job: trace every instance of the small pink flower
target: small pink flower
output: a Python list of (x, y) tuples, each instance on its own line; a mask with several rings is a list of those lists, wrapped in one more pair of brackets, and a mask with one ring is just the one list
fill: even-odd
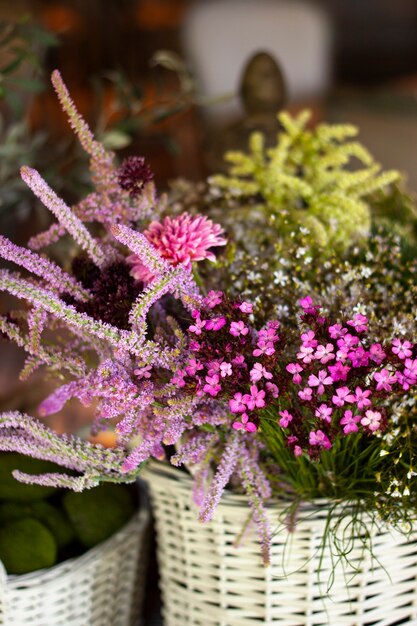
[(272, 341), (267, 341), (262, 339), (258, 341), (257, 345), (258, 347), (253, 350), (253, 355), (257, 357), (264, 355), (269, 356), (270, 356), (275, 353), (275, 349), (273, 344)]
[(231, 376), (232, 374), (232, 366), (230, 363), (224, 362), (220, 364), (220, 367), (221, 377), (226, 378), (224, 377)]
[(323, 403), (315, 410), (315, 416), (320, 418), (329, 423), (331, 422), (331, 417), (333, 412), (332, 408)]
[(332, 343), (327, 343), (326, 346), (322, 345), (321, 344), (317, 346), (316, 351), (314, 355), (316, 359), (320, 361), (320, 363), (325, 364), (331, 360), (335, 359), (334, 351), (334, 347)]
[(287, 428), (290, 422), (293, 420), (293, 416), (286, 410), (284, 410), (278, 413), (282, 417), (279, 421), (280, 426), (284, 428)]
[(197, 317), (194, 324), (189, 326), (189, 331), (196, 334), (197, 335), (201, 335), (203, 329), (205, 328), (206, 322), (205, 320), (201, 320), (201, 318)]
[(357, 432), (358, 428), (357, 424), (361, 419), (361, 415), (356, 415), (354, 416), (352, 410), (346, 410), (343, 417), (340, 421), (340, 425), (344, 426), (343, 431), (345, 435), (350, 433)]
[(317, 312), (317, 307), (313, 305), (313, 301), (311, 297), (307, 296), (299, 300), (299, 305), (303, 308), (305, 313), (308, 314), (315, 315)]
[(242, 302), (239, 306), (238, 308), (244, 313), (246, 313), (248, 314), (253, 312), (253, 306), (251, 303), (247, 302)]
[(175, 385), (180, 388), (185, 386), (186, 382), (185, 384), (184, 378), (186, 374), (187, 373), (183, 370), (179, 369), (171, 380), (171, 383)]
[[(411, 359), (407, 358), (404, 363), (405, 367), (402, 376), (401, 384), (406, 391), (409, 387), (415, 385), (417, 381), (417, 359)], [(397, 371), (397, 378), (399, 373)]]
[(305, 347), (310, 347), (314, 348), (317, 346), (318, 342), (315, 338), (315, 334), (311, 329), (307, 332), (302, 334), (301, 337), (302, 342)]
[(364, 417), (361, 420), (361, 424), (366, 427), (372, 432), (374, 432), (380, 429), (382, 416), (380, 412), (372, 410), (367, 410)]
[(404, 371), (402, 372), (397, 371), (396, 373), (398, 382), (401, 384), (404, 390), (408, 390), (409, 388), (417, 383), (417, 359), (411, 359), (407, 358), (404, 362)]
[(310, 445), (321, 447), (325, 449), (329, 449), (333, 446), (330, 441), (323, 431), (318, 430), (316, 431), (311, 431), (309, 435), (309, 441)]
[(300, 364), (296, 363), (291, 363), (286, 366), (286, 370), (290, 373), (293, 374), (293, 379), (292, 379), (295, 384), (301, 384), (302, 380), (301, 374), (299, 373), (303, 371), (303, 367)]
[(299, 396), (301, 400), (307, 401), (311, 401), (312, 399), (312, 394), (313, 392), (311, 388), (307, 387), (298, 392), (298, 397)]
[(245, 357), (243, 355), (239, 354), (234, 358), (232, 359), (232, 363), (239, 367), (239, 368), (246, 367)]
[(231, 334), (236, 337), (243, 336), (244, 336), (248, 334), (249, 330), (245, 325), (243, 321), (240, 321), (236, 322), (232, 322), (230, 328), (230, 334)]
[(377, 364), (380, 365), (386, 356), (386, 354), (381, 345), (381, 344), (377, 343), (379, 344), (372, 344), (369, 350), (369, 358)]
[(397, 355), (399, 359), (404, 359), (412, 356), (412, 351), (413, 345), (408, 341), (403, 341), (403, 342), (399, 339), (394, 339), (392, 342), (392, 352)]
[(241, 416), (241, 422), (239, 422), (235, 421), (232, 425), (235, 430), (240, 430), (244, 429), (248, 432), (254, 432), (258, 429), (255, 423), (249, 421), (249, 416), (245, 413), (244, 412)]
[(317, 375), (310, 375), (308, 379), (308, 385), (311, 387), (318, 387), (317, 391), (318, 395), (324, 394), (326, 385), (331, 385), (333, 382), (332, 378), (328, 374), (325, 370), (320, 370)]
[(311, 347), (300, 345), (300, 350), (297, 354), (297, 358), (303, 362), (303, 363), (308, 364), (313, 360), (314, 356), (313, 357), (314, 349)]
[(348, 329), (347, 329), (343, 327), (339, 324), (336, 324), (329, 327), (329, 334), (332, 339), (337, 339), (342, 337), (348, 333)]
[(349, 372), (351, 368), (350, 367), (339, 362), (336, 363), (336, 364), (328, 367), (331, 376), (333, 380), (333, 382), (336, 382), (340, 380), (345, 381)]
[(277, 398), (279, 395), (279, 389), (276, 384), (269, 382), (267, 382), (265, 386), (267, 391), (271, 394), (273, 398)]
[(147, 365), (145, 366), (134, 370), (134, 374), (137, 375), (139, 379), (143, 379), (143, 378), (147, 379), (151, 378), (152, 372), (152, 367), (151, 365)]
[(209, 361), (207, 362), (208, 376), (212, 376), (219, 373), (220, 371), (220, 362), (216, 360), (212, 360), (214, 361)]
[(351, 361), (353, 367), (364, 367), (368, 366), (369, 362), (369, 353), (364, 349), (362, 344), (355, 349), (349, 352), (348, 356)]
[(379, 372), (374, 372), (373, 377), (377, 384), (376, 389), (380, 391), (380, 390), (391, 391), (392, 389), (392, 385), (397, 381), (397, 377), (395, 373), (391, 372), (384, 368)]
[(351, 393), (347, 387), (341, 387), (336, 390), (336, 395), (333, 395), (332, 400), (333, 404), (340, 407), (347, 403), (351, 403), (355, 401), (355, 396)]
[(234, 394), (234, 398), (229, 400), (229, 407), (232, 413), (242, 413), (246, 410), (246, 406), (243, 400), (243, 396), (240, 392)]
[(198, 360), (194, 359), (190, 359), (189, 363), (188, 364), (185, 369), (187, 374), (190, 376), (194, 376), (197, 372), (203, 369), (203, 366)]
[(347, 324), (355, 328), (355, 329), (358, 333), (365, 332), (368, 330), (368, 321), (367, 317), (362, 315), (363, 314), (356, 314), (353, 319), (354, 320), (349, 320), (348, 319)]
[(221, 316), (222, 317), (213, 318), (209, 320), (206, 320), (205, 328), (208, 330), (212, 330), (217, 331), (224, 327), (225, 326), (227, 322), (225, 317)]
[(295, 445), (293, 451), (295, 456), (297, 457), (302, 455), (303, 454), (303, 450), (302, 449), (299, 445)]
[(263, 340), (268, 342), (274, 342), (278, 341), (279, 337), (276, 333), (276, 327), (274, 326), (269, 326), (265, 329), (261, 329), (258, 334), (258, 340)]
[(337, 340), (337, 344), (340, 349), (351, 349), (358, 345), (359, 341), (358, 337), (349, 333), (341, 337)]
[(369, 398), (371, 395), (371, 391), (369, 390), (365, 390), (363, 391), (358, 385), (355, 390), (355, 402), (357, 403), (358, 409), (362, 409), (367, 407), (371, 405), (371, 400), (370, 402)]
[(213, 397), (217, 396), (218, 394), (221, 390), (221, 385), (217, 383), (219, 383), (219, 375), (215, 374), (211, 376), (206, 376), (205, 381), (206, 379), (206, 384), (204, 385), (203, 390), (206, 394), (207, 393)]
[(264, 402), (265, 395), (265, 391), (257, 389), (256, 385), (252, 385), (250, 388), (250, 394), (245, 394), (242, 399), (249, 409), (252, 410), (256, 407), (257, 408), (261, 408), (265, 406), (265, 400)]
[(223, 295), (222, 291), (217, 291), (211, 290), (203, 300), (204, 305), (208, 307), (209, 308), (214, 308), (218, 305), (222, 303)]
[(253, 383), (257, 382), (262, 378), (269, 379), (267, 380), (272, 379), (272, 374), (266, 370), (262, 364), (260, 363), (255, 363), (251, 371), (250, 372), (250, 378)]

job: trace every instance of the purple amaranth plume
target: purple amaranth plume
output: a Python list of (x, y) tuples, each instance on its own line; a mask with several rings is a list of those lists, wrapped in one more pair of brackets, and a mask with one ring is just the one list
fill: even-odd
[(66, 292), (78, 300), (85, 301), (91, 296), (88, 291), (70, 275), (65, 272), (57, 265), (51, 261), (34, 253), (27, 249), (14, 244), (5, 237), (0, 234), (0, 257), (13, 262), (45, 280), (51, 288), (55, 289), (59, 293)]
[[(64, 473), (52, 473), (41, 475), (29, 475), (19, 471), (13, 472), (14, 477), (22, 482), (47, 486), (64, 487), (79, 491), (97, 486), (100, 482), (105, 481), (117, 482), (120, 475), (120, 467), (123, 462), (125, 455), (124, 451), (119, 449), (107, 449), (97, 444), (92, 444), (74, 436), (68, 435), (59, 435), (33, 418), (17, 412), (0, 413), (0, 451), (11, 451), (53, 462), (79, 474), (75, 476)], [(123, 474), (123, 482), (133, 482), (136, 477), (136, 472), (129, 475)]]
[(221, 459), (218, 464), (215, 475), (211, 483), (200, 510), (199, 519), (204, 522), (209, 522), (212, 518), (216, 508), (219, 503), (224, 490), (237, 467), (242, 441), (240, 434), (236, 431), (230, 435), (229, 439), (225, 445)]
[[(11, 322), (0, 315), (0, 332), (7, 336), (8, 338), (26, 351), (35, 360), (32, 365), (36, 363), (39, 365), (45, 364), (53, 371), (67, 370), (70, 374), (77, 376), (81, 376), (85, 374), (86, 369), (85, 364), (83, 359), (76, 355), (65, 355), (57, 349), (47, 346), (40, 346), (35, 349), (29, 336), (26, 336), (17, 324)], [(27, 376), (23, 375), (23, 379)]]
[(267, 514), (263, 502), (265, 498), (270, 497), (271, 493), (270, 489), (259, 491), (259, 480), (258, 476), (262, 476), (262, 471), (258, 467), (256, 472), (253, 472), (250, 461), (250, 457), (243, 445), (237, 471), (239, 476), (253, 514), (253, 518), (257, 526), (261, 545), (261, 553), (264, 565), (266, 566), (270, 564), (272, 534)]
[(31, 349), (35, 354), (39, 349), (41, 340), (41, 336), (46, 324), (48, 316), (45, 310), (39, 307), (34, 306), (28, 315), (27, 319), (29, 332), (29, 340)]
[[(67, 304), (52, 292), (40, 286), (14, 275), (6, 270), (0, 270), (0, 290), (5, 290), (15, 296), (26, 300), (35, 306), (39, 306), (67, 325), (75, 332), (80, 331), (87, 333), (92, 339), (96, 338), (105, 340), (113, 349), (127, 352), (140, 357), (143, 362), (153, 362), (164, 367), (172, 367), (176, 359), (176, 351), (146, 339), (146, 335), (133, 331), (121, 330), (114, 326), (94, 319), (83, 313), (77, 312), (74, 306)], [(133, 310), (134, 312), (142, 304), (144, 310), (160, 297), (165, 291), (160, 288), (153, 291), (150, 287), (149, 290), (140, 296)], [(168, 275), (169, 286), (182, 292), (184, 301), (187, 301), (187, 293), (183, 294), (180, 268), (174, 268), (175, 276)]]
[(75, 132), (83, 148), (91, 157), (90, 165), (93, 176), (93, 180), (98, 191), (103, 191), (107, 194), (111, 189), (117, 185), (117, 179), (116, 170), (113, 163), (114, 159), (114, 154), (106, 150), (102, 144), (96, 141), (90, 129), (85, 121), (79, 114), (71, 98), (67, 88), (63, 81), (59, 71), (55, 70), (51, 76), (51, 80), (59, 99), (61, 106), (68, 116), (71, 127)]
[(55, 216), (59, 221), (94, 262), (97, 266), (102, 267), (106, 261), (106, 257), (104, 252), (96, 241), (92, 237), (87, 229), (66, 204), (55, 193), (47, 184), (36, 170), (23, 165), (21, 169), (21, 174), (22, 178), (32, 191)]
[[(74, 216), (82, 222), (100, 222), (108, 227), (116, 222), (130, 225), (142, 219), (156, 216), (166, 206), (166, 196), (158, 197), (153, 182), (147, 182), (143, 187), (140, 194), (132, 200), (128, 192), (123, 190), (118, 183), (118, 169), (115, 163), (115, 156), (113, 152), (107, 151), (101, 143), (96, 140), (88, 125), (79, 113), (65, 85), (59, 72), (55, 70), (52, 75), (51, 79), (62, 107), (68, 117), (71, 126), (77, 135), (82, 147), (90, 157), (90, 168), (92, 175), (92, 180), (95, 190), (77, 204), (72, 207)], [(28, 245), (32, 249), (37, 250), (58, 241), (68, 229), (60, 224), (52, 224), (48, 230), (31, 238)]]

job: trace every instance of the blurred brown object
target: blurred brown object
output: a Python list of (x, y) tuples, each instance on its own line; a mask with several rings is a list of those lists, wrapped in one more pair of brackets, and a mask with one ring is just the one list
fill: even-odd
[(146, 30), (156, 30), (166, 28), (174, 28), (179, 26), (184, 15), (188, 2), (185, 0), (139, 0), (135, 12), (136, 20), (139, 27)]
[(267, 52), (261, 51), (251, 56), (244, 67), (240, 82), (239, 95), (244, 111), (244, 115), (228, 126), (216, 128), (214, 133), (210, 133), (210, 146), (207, 153), (207, 161), (209, 170), (213, 172), (224, 171), (227, 167), (223, 157), (228, 150), (241, 150), (246, 151), (250, 135), (256, 131), (264, 133), (266, 146), (274, 145), (279, 127), (277, 113), (284, 107), (286, 100), (286, 89), (284, 77), (281, 69), (275, 58)]

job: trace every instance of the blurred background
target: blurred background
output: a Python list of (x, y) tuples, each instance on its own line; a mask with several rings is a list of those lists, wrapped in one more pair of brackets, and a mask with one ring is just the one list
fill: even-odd
[[(0, 0), (0, 231), (19, 244), (25, 244), (30, 236), (47, 227), (50, 217), (21, 182), (18, 173), (21, 164), (35, 165), (69, 204), (89, 189), (85, 157), (75, 142), (48, 80), (52, 69), (59, 68), (78, 107), (100, 139), (122, 159), (131, 154), (145, 155), (154, 172), (160, 189), (167, 188), (170, 180), (182, 178), (198, 181), (223, 168), (224, 150), (245, 147), (249, 132), (258, 128), (273, 140), (278, 129), (276, 112), (283, 107), (295, 111), (308, 106), (314, 113), (314, 121), (349, 122), (361, 126), (360, 139), (386, 168), (394, 167), (407, 173), (409, 189), (417, 190), (417, 3), (413, 0), (221, 0), (13, 0)], [(17, 375), (23, 357), (14, 347), (0, 341), (0, 409), (15, 408), (33, 413), (49, 382), (32, 378), (22, 386)], [(53, 422), (56, 430), (77, 430), (85, 420), (79, 406), (75, 404)], [(7, 310), (9, 303), (1, 296), (0, 311)]]

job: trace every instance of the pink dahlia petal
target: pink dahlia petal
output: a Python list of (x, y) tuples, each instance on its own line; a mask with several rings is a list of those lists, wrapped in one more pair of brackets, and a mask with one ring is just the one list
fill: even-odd
[(226, 239), (222, 236), (224, 231), (221, 226), (202, 216), (193, 217), (186, 212), (176, 217), (165, 217), (162, 222), (152, 222), (144, 233), (149, 242), (158, 250), (162, 257), (175, 266), (181, 264), (190, 270), (192, 262), (206, 259), (215, 260), (214, 254), (208, 250), (213, 247), (222, 246), (227, 243)]

